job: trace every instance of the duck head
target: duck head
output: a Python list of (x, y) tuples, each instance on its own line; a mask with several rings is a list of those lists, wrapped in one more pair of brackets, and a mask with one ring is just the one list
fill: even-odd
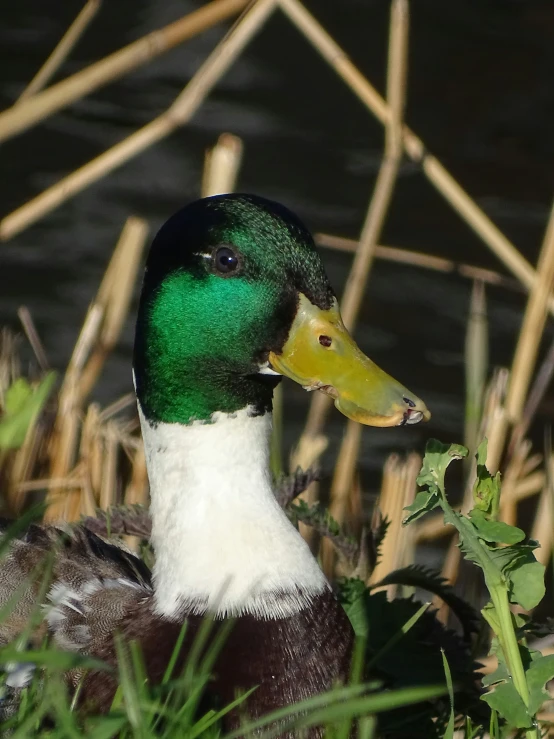
[(363, 424), (382, 427), (416, 423), (430, 418), (425, 403), (364, 355), (343, 325), (337, 301), (309, 232), (295, 215), (279, 204), (252, 195), (234, 194), (208, 197), (188, 205), (169, 219), (157, 234), (148, 257), (139, 308), (134, 353), (135, 386), (142, 412), (151, 423), (159, 422), (188, 424), (197, 421), (210, 422), (218, 412), (229, 414), (248, 407), (253, 416), (270, 411), (273, 390), (283, 375), (307, 388), (328, 393), (341, 413)]

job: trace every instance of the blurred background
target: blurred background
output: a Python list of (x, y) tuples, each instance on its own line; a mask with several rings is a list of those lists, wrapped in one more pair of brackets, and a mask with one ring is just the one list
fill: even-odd
[[(213, 91), (191, 122), (0, 246), (0, 324), (18, 329), (17, 308), (24, 304), (30, 310), (53, 367), (63, 371), (125, 219), (132, 213), (146, 218), (153, 233), (172, 212), (199, 195), (205, 151), (224, 130), (243, 138), (244, 155), (237, 188), (280, 201), (298, 213), (312, 231), (358, 238), (382, 157), (384, 130), (278, 9)], [(554, 6), (550, 0), (418, 0), (411, 4), (406, 121), (528, 260), (535, 264), (554, 192), (554, 43)], [(380, 260), (375, 261), (355, 334), (363, 350), (425, 400), (434, 414), (427, 427), (364, 430), (359, 461), (364, 491), (378, 488), (384, 460), (391, 450), (423, 449), (426, 437), (462, 442), (464, 419), (464, 345), (472, 283), (463, 277)], [(43, 123), (3, 143), (0, 161), (0, 197), (3, 216), (166, 110), (230, 25), (229, 21), (212, 28), (46, 119)], [(426, 180), (418, 165), (404, 159), (380, 243), (406, 248), (508, 273), (489, 250)], [(0, 107), (13, 104), (83, 6), (81, 0), (47, 3), (37, 0), (20, 0), (2, 6), (0, 30)], [(186, 0), (123, 0), (103, 3), (80, 42), (54, 78), (53, 83), (203, 4)], [(390, 3), (386, 0), (307, 0), (305, 4), (382, 94), (385, 88)], [(514, 288), (487, 287), (490, 368), (511, 363), (527, 296), (513, 281)], [(132, 390), (130, 365), (135, 301), (121, 338), (92, 394), (103, 405)], [(285, 449), (290, 448), (303, 429), (309, 396), (288, 382), (284, 391)], [(321, 249), (334, 288), (340, 296), (353, 256), (339, 251)], [(345, 422), (334, 412), (327, 421), (330, 445), (322, 460), (329, 473)], [(542, 447), (542, 427), (554, 411), (554, 400), (549, 392), (538, 412), (537, 441)], [(545, 347), (553, 336), (552, 326), (547, 324)]]

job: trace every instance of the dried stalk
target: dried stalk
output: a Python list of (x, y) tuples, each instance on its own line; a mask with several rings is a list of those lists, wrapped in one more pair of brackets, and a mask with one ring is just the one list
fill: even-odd
[[(394, 105), (394, 114), (386, 128), (385, 147), (385, 158), (381, 166), (344, 291), (344, 296), (341, 305), (341, 313), (346, 326), (352, 330), (356, 320), (357, 314), (372, 263), (378, 239), (389, 204), (397, 174), (401, 152), (400, 138), (402, 125), (403, 108), (405, 103), (405, 82), (406, 76), (408, 11), (406, 6), (395, 4), (391, 8), (391, 24), (389, 45), (388, 92)], [(332, 401), (330, 397), (321, 393), (314, 393), (312, 399), (304, 431), (295, 454), (295, 465), (306, 467), (305, 461), (301, 456), (305, 438), (315, 438), (320, 434)], [(284, 11), (288, 13), (287, 3), (281, 3)]]
[[(50, 459), (50, 478), (54, 480), (67, 477), (75, 462), (80, 422), (79, 391), (79, 381), (87, 357), (100, 329), (102, 318), (102, 311), (100, 306), (93, 304), (89, 310), (69, 364), (59, 395), (57, 415), (51, 442)], [(48, 506), (44, 517), (45, 521), (54, 522), (64, 518), (66, 496), (60, 494), (50, 485), (46, 499)]]
[(143, 219), (131, 216), (126, 221), (97, 295), (96, 304), (101, 307), (103, 314), (103, 321), (100, 333), (79, 382), (79, 397), (82, 404), (96, 382), (107, 357), (118, 340), (129, 309), (148, 234), (148, 223)]
[(95, 158), (4, 218), (0, 223), (0, 239), (5, 240), (18, 233), (81, 191), (167, 136), (190, 120), (215, 85), (230, 67), (248, 43), (265, 22), (274, 9), (277, 0), (257, 0), (250, 10), (246, 12), (207, 58), (171, 106), (162, 114), (141, 129)]
[(18, 515), (23, 509), (25, 503), (26, 495), (21, 488), (21, 484), (30, 480), (41, 450), (44, 446), (47, 433), (44, 423), (38, 422), (29, 425), (23, 445), (15, 453), (6, 486), (5, 497), (7, 507), (12, 515)]
[[(402, 527), (403, 509), (412, 503), (417, 489), (416, 479), (421, 468), (421, 457), (415, 453), (409, 455), (406, 460), (401, 460), (396, 454), (390, 455), (385, 464), (381, 492), (378, 504), (382, 516), (386, 518), (390, 523), (386, 534), (381, 545), (381, 556), (371, 575), (370, 584), (376, 584), (392, 571), (406, 565), (409, 560), (410, 549), (413, 545), (413, 536)], [(392, 599), (396, 593), (397, 585), (386, 586), (388, 598)]]
[(0, 113), (0, 142), (24, 131), (41, 121), (53, 113), (67, 106), (86, 95), (148, 62), (186, 40), (242, 11), (249, 0), (214, 0), (201, 8), (166, 26), (149, 34), (60, 82), (46, 90), (38, 93), (31, 98)]
[[(132, 216), (126, 222), (99, 289), (95, 300), (90, 307), (65, 375), (59, 395), (58, 409), (50, 451), (50, 478), (66, 478), (75, 463), (83, 404), (102, 367), (108, 353), (116, 342), (128, 311), (130, 301), (147, 232), (146, 222)], [(56, 521), (60, 519), (73, 520), (80, 515), (80, 488), (61, 496), (50, 487), (47, 497), (48, 508), (45, 514), (45, 521)]]
[[(451, 260), (424, 253), (391, 246), (376, 245), (374, 257), (383, 260), (432, 270), (444, 273), (455, 273), (469, 279), (521, 292), (522, 288), (518, 281), (507, 277), (497, 272), (472, 265), (455, 262)], [(356, 240), (324, 233), (315, 233), (315, 242), (320, 246), (347, 252), (355, 252), (359, 242)]]
[[(530, 291), (536, 279), (536, 272), (518, 250), (485, 214), (439, 161), (426, 149), (424, 142), (405, 124), (402, 131), (404, 149), (411, 159), (421, 164), (423, 172), (431, 183), (524, 286)], [(390, 108), (382, 97), (349, 59), (346, 54), (298, 0), (277, 0), (283, 11), (340, 77), (350, 87), (360, 100), (379, 121), (384, 124), (390, 119), (391, 113)], [(554, 299), (549, 301), (549, 310), (554, 313)]]
[(106, 510), (118, 504), (117, 495), (118, 486), (117, 483), (117, 467), (118, 437), (113, 420), (106, 424), (105, 434), (103, 434), (104, 442), (104, 455), (99, 503), (101, 509)]
[(553, 204), (537, 267), (538, 278), (531, 290), (518, 342), (512, 367), (511, 378), (506, 401), (506, 409), (511, 422), (515, 423), (521, 420), (531, 376), (535, 363), (547, 316), (549, 301), (554, 280), (554, 204)]
[(47, 357), (44, 347), (41, 341), (30, 312), (27, 307), (23, 306), (18, 309), (17, 313), (27, 338), (40, 368), (43, 372), (47, 372), (50, 368), (50, 364)]
[[(329, 513), (340, 525), (344, 524), (347, 514), (352, 489), (354, 481), (354, 473), (359, 453), (361, 437), (360, 430), (360, 423), (348, 422), (335, 467), (331, 488), (331, 496), (329, 508)], [(332, 578), (335, 570), (336, 552), (331, 542), (327, 537), (321, 540), (320, 556), (323, 569), (328, 578)], [(302, 496), (311, 502), (315, 497), (316, 487), (312, 484)], [(313, 494), (308, 497), (309, 492)]]
[[(530, 538), (540, 542), (540, 547), (535, 552), (536, 559), (547, 567), (551, 559), (554, 534), (554, 512), (552, 496), (552, 492), (547, 484), (541, 492), (538, 504), (533, 525), (531, 531)], [(548, 463), (552, 464), (552, 460)]]
[(517, 499), (515, 493), (516, 487), (522, 476), (522, 472), (526, 459), (529, 455), (531, 450), (531, 442), (525, 441), (518, 446), (511, 458), (502, 478), (502, 493), (500, 503), (500, 516), (502, 520), (510, 525), (516, 525), (517, 519)]
[(243, 144), (240, 138), (228, 133), (222, 133), (215, 146), (206, 152), (203, 174), (201, 193), (203, 197), (224, 193), (234, 192), (243, 153)]
[[(387, 93), (391, 114), (385, 129), (385, 146), (384, 155), (361, 234), (359, 244), (348, 277), (341, 305), (341, 312), (346, 326), (353, 331), (373, 262), (376, 247), (391, 201), (402, 157), (402, 123), (405, 105), (409, 18), (407, 0), (393, 0), (391, 7), (387, 87)], [(348, 504), (360, 443), (361, 425), (349, 419), (345, 436), (340, 449), (330, 497), (330, 514), (341, 524)], [(325, 396), (325, 404), (318, 401), (318, 418), (312, 411), (309, 420), (312, 425), (311, 433), (319, 433), (331, 404), (329, 396)], [(322, 543), (322, 554), (325, 570), (331, 574), (335, 559), (335, 552), (327, 538)]]
[(488, 325), (486, 311), (486, 298), (484, 284), (480, 281), (474, 281), (470, 304), (469, 319), (467, 325), (465, 348), (466, 402), (465, 411), (465, 432), (464, 445), (472, 452), (476, 449), (480, 440), (478, 436), (482, 410), (482, 403), (487, 373), (488, 361)]
[(102, 0), (87, 0), (84, 6), (67, 30), (49, 57), (16, 101), (17, 106), (44, 88), (68, 57), (95, 16), (101, 5)]
[(514, 426), (507, 454), (510, 458), (514, 450), (525, 436), (534, 417), (554, 375), (554, 342), (552, 342), (549, 350), (538, 371), (525, 405), (520, 421)]

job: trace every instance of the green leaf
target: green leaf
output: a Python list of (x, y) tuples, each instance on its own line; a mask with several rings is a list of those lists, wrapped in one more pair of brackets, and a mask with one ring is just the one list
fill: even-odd
[(450, 712), (448, 724), (442, 739), (453, 739), (455, 726), (454, 701), (454, 695), (452, 679), (450, 670), (444, 650), (441, 648), (444, 669), (450, 704)]
[(478, 448), (476, 455), (477, 466), (476, 469), (476, 480), (473, 489), (473, 496), (475, 508), (491, 515), (495, 518), (498, 512), (500, 495), (500, 473), (497, 472), (495, 476), (491, 475), (486, 466), (487, 452), (487, 439), (485, 438)]
[(520, 566), (521, 563), (528, 561), (535, 561), (534, 550), (538, 548), (539, 544), (532, 540), (528, 540), (528, 542), (504, 547), (488, 547), (489, 554), (495, 565), (501, 569), (505, 573), (511, 569)]
[(544, 565), (535, 560), (519, 564), (515, 569), (510, 569), (507, 574), (510, 584), (509, 592), (510, 602), (521, 605), (525, 610), (530, 610), (536, 607), (545, 595), (545, 583), (544, 581), (545, 569)]
[(439, 596), (452, 610), (462, 625), (465, 638), (469, 640), (472, 633), (479, 631), (480, 619), (476, 610), (466, 601), (457, 595), (446, 579), (438, 572), (424, 566), (412, 564), (394, 571), (390, 573), (377, 583), (370, 585), (370, 591), (385, 585), (394, 584), (423, 589)]
[(369, 622), (367, 614), (365, 601), (366, 589), (365, 583), (360, 578), (350, 578), (340, 582), (338, 596), (341, 603), (348, 616), (356, 636), (359, 637), (368, 637)]
[(66, 652), (52, 648), (43, 650), (18, 650), (16, 644), (13, 642), (0, 650), (0, 665), (4, 665), (12, 662), (27, 662), (57, 670), (62, 672), (73, 669), (90, 669), (108, 671), (112, 671), (112, 669), (107, 663), (95, 658), (71, 652)]
[(49, 372), (35, 388), (25, 378), (20, 378), (14, 382), (6, 392), (4, 406), (4, 412), (0, 420), (0, 449), (13, 449), (18, 448), (23, 444), (28, 428), (33, 424), (45, 403), (53, 387), (55, 379), (55, 372)]
[(510, 676), (506, 666), (503, 662), (499, 662), (498, 666), (494, 672), (483, 676), (482, 683), (484, 687), (489, 687), (497, 683), (504, 682), (510, 679)]
[(410, 514), (403, 519), (402, 524), (406, 525), (418, 519), (426, 513), (437, 507), (438, 503), (438, 495), (434, 492), (430, 490), (418, 492), (412, 504), (403, 509)]
[(489, 705), (491, 709), (496, 710), (511, 726), (524, 729), (530, 727), (533, 722), (521, 697), (515, 688), (510, 677), (508, 681), (498, 684), (494, 689), (483, 696), (482, 699)]
[(468, 453), (467, 449), (461, 445), (455, 444), (446, 445), (435, 439), (430, 439), (427, 443), (421, 471), (417, 479), (418, 486), (427, 487), (434, 493), (441, 492), (444, 496), (444, 479), (446, 471), (451, 462), (457, 459), (461, 459), (466, 457)]
[(86, 723), (85, 728), (87, 739), (111, 739), (119, 735), (119, 731), (127, 724), (127, 720), (126, 716), (103, 716), (101, 717), (95, 717)]
[(525, 533), (520, 529), (500, 521), (489, 520), (484, 511), (478, 508), (474, 508), (469, 514), (470, 518), (477, 530), (480, 538), (492, 543), (515, 544), (521, 541), (525, 538)]
[(542, 656), (532, 662), (526, 673), (527, 682), (530, 694), (529, 705), (529, 712), (533, 715), (537, 713), (545, 701), (551, 698), (544, 687), (547, 682), (554, 678), (554, 655), (548, 655)]
[(486, 466), (487, 455), (488, 445), (488, 441), (485, 437), (479, 445), (475, 456), (478, 466)]

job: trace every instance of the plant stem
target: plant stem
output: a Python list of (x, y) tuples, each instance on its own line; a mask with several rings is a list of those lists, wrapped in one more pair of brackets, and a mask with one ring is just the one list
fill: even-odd
[[(498, 635), (507, 665), (515, 687), (527, 708), (529, 704), (529, 692), (517, 639), (514, 628), (513, 620), (509, 605), (509, 601), (506, 586), (503, 584), (490, 587), (491, 599), (495, 608), (501, 631)], [(537, 725), (526, 731), (526, 739), (541, 739)]]
[[(529, 704), (529, 691), (509, 604), (507, 585), (505, 578), (496, 564), (491, 558), (487, 549), (466, 517), (455, 513), (443, 494), (439, 499), (439, 503), (445, 515), (445, 522), (454, 525), (465, 543), (465, 547), (470, 551), (483, 571), (487, 588), (490, 594), (498, 622), (498, 637), (514, 686), (527, 708)], [(526, 739), (540, 739), (539, 729), (535, 724), (532, 729), (526, 731)], [(444, 474), (440, 482), (444, 483)]]

